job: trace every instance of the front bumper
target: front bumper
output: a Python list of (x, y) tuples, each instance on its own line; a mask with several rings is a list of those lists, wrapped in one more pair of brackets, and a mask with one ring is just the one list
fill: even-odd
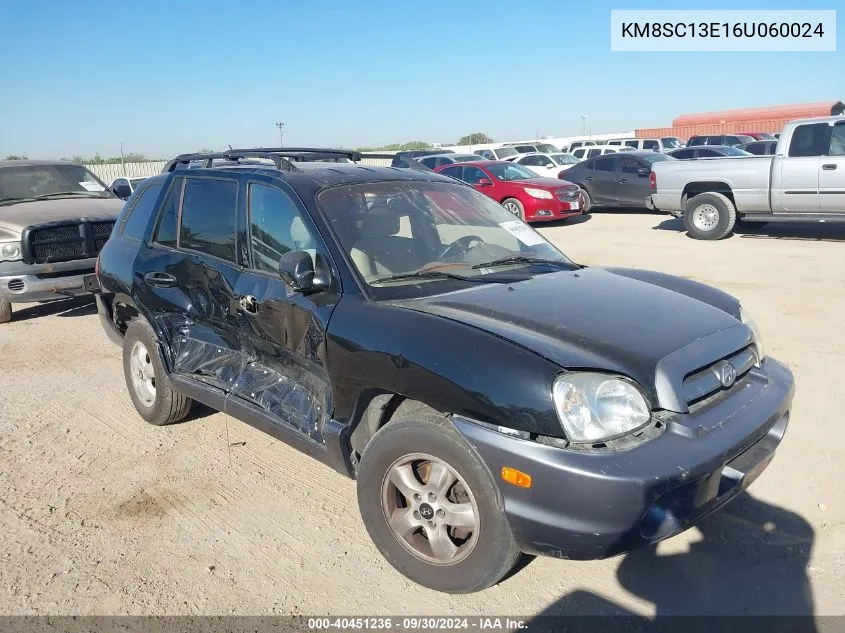
[(505, 465), (532, 475), (532, 488), (520, 488), (501, 482), (500, 487), (511, 526), (522, 551), (571, 559), (597, 559), (612, 556), (676, 535), (736, 497), (768, 466), (787, 426), (794, 390), (794, 380), (788, 368), (770, 358), (738, 382), (729, 396), (689, 414), (673, 415), (661, 436), (624, 451), (583, 450), (561, 449), (507, 436), (456, 416), (453, 423), (475, 448), (497, 479)]
[(13, 303), (41, 302), (90, 294), (90, 290), (86, 288), (84, 281), (85, 276), (94, 272), (94, 259), (90, 263), (90, 269), (87, 265), (87, 260), (72, 262), (76, 266), (72, 268), (56, 265), (47, 269), (43, 266), (38, 267), (46, 270), (21, 270), (21, 275), (4, 271), (0, 275), (0, 298)]
[(553, 221), (581, 215), (583, 214), (583, 199), (579, 196), (574, 202), (564, 202), (556, 198), (550, 199), (539, 199), (528, 197), (523, 202), (526, 221), (530, 222)]

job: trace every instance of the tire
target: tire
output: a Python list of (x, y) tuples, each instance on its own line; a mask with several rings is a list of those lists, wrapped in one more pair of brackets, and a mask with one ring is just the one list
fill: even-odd
[(501, 203), (504, 208), (518, 217), (525, 222), (525, 215), (524, 206), (518, 199), (514, 198), (507, 198)]
[(736, 208), (729, 198), (719, 193), (711, 192), (697, 195), (690, 199), (687, 203), (684, 215), (684, 222), (688, 235), (696, 239), (705, 240), (719, 240), (731, 233), (736, 223)]
[[(129, 326), (124, 337), (123, 346), (123, 363), (125, 379), (130, 396), (137, 411), (147, 422), (157, 426), (162, 426), (180, 421), (189, 413), (193, 400), (175, 390), (163, 367), (158, 351), (158, 344), (156, 334), (148, 323), (141, 319), (136, 319)], [(139, 370), (144, 372), (144, 377), (138, 374)], [(148, 379), (152, 371), (152, 381)]]
[(582, 193), (584, 201), (583, 211), (584, 215), (590, 212), (592, 208), (592, 201), (591, 197), (589, 193), (586, 189), (582, 187)]
[[(502, 500), (492, 474), (467, 443), (443, 416), (421, 412), (393, 420), (378, 431), (364, 450), (357, 476), (358, 504), (367, 531), (384, 558), (399, 572), (416, 583), (435, 590), (450, 593), (471, 593), (492, 586), (512, 569), (520, 554), (505, 514)], [(400, 493), (389, 475), (397, 466), (410, 476), (414, 486), (405, 490), (420, 490), (422, 501), (406, 503), (409, 529), (416, 530), (405, 539), (398, 535), (386, 517), (391, 510), (403, 511), (401, 504), (411, 498)], [(446, 513), (436, 532), (428, 528), (444, 511), (439, 505), (443, 496), (441, 490), (446, 490), (446, 500), (462, 505), (461, 516), (475, 527), (455, 533), (455, 527), (447, 528), (449, 517)], [(428, 538), (429, 533), (438, 534), (454, 547), (453, 562), (424, 560), (438, 555)], [(435, 463), (441, 473), (450, 471), (456, 481), (440, 489), (421, 482), (429, 480)], [(439, 490), (434, 498), (427, 495), (430, 490)], [(420, 474), (414, 476), (414, 465)]]
[(0, 299), (0, 324), (7, 323), (11, 321), (12, 315), (12, 308), (11, 303), (5, 300)]

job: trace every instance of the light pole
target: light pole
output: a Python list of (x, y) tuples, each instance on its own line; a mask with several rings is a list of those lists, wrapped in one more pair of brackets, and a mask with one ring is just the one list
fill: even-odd
[(122, 173), (125, 178), (127, 176), (126, 172), (124, 156), (123, 149), (123, 145), (121, 141), (120, 143), (120, 147), (121, 167)]
[(582, 136), (586, 135), (586, 122), (588, 117), (585, 115), (581, 115), (580, 117), (582, 121)]
[(275, 125), (279, 130), (280, 138), (280, 147), (284, 147), (284, 140), (283, 142), (285, 123), (283, 122), (276, 122)]

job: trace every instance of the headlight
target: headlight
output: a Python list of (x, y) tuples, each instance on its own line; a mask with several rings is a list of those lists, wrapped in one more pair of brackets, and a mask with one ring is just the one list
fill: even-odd
[(594, 373), (573, 373), (560, 375), (553, 383), (553, 399), (563, 428), (569, 440), (576, 443), (585, 442), (598, 442), (626, 434), (643, 426), (650, 421), (650, 413), (645, 398), (633, 384), (620, 378)]
[(740, 305), (740, 315), (742, 323), (746, 324), (752, 331), (757, 351), (758, 359), (761, 363), (766, 357), (762, 338), (757, 324), (747, 311)]
[(9, 261), (21, 259), (21, 248), (19, 242), (4, 242), (0, 244), (0, 261), (7, 260)]
[(551, 199), (554, 197), (550, 191), (540, 189), (532, 188), (524, 188), (525, 192), (532, 197), (539, 199)]

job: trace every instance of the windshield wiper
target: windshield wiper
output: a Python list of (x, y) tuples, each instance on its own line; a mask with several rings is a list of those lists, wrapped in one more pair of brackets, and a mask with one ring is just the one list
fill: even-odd
[(462, 281), (474, 282), (483, 281), (490, 281), (482, 279), (466, 277), (447, 272), (437, 271), (418, 271), (416, 272), (404, 273), (396, 274), (378, 278), (369, 282), (370, 285), (380, 283), (410, 279), (454, 279)]
[(68, 191), (64, 192), (57, 192), (39, 195), (34, 197), (36, 200), (59, 196), (70, 196), (79, 195), (89, 197), (102, 197), (102, 192), (76, 191)]
[(471, 269), (477, 269), (494, 267), (504, 265), (525, 263), (526, 264), (535, 264), (550, 265), (562, 269), (570, 270), (575, 269), (580, 269), (581, 266), (572, 262), (555, 260), (540, 258), (521, 256), (511, 256), (489, 262), (473, 265)]

